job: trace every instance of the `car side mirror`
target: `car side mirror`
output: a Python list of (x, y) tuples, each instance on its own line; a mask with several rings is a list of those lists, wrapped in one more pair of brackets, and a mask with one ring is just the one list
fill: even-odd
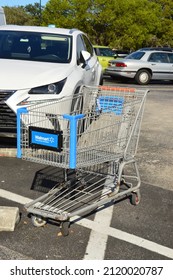
[(87, 66), (87, 61), (91, 58), (91, 54), (89, 52), (82, 50), (81, 53), (80, 57), (80, 61), (82, 64), (82, 68), (85, 68), (86, 64)]

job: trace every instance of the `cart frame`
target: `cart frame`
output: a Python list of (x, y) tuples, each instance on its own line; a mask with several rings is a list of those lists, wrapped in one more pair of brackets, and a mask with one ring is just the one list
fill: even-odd
[[(49, 219), (59, 222), (61, 230), (63, 235), (67, 235), (71, 217), (80, 216), (106, 204), (130, 195), (132, 205), (138, 205), (140, 201), (140, 189), (141, 181), (136, 159), (136, 155), (145, 102), (148, 90), (141, 90), (133, 88), (118, 88), (107, 86), (101, 86), (99, 87), (82, 87), (79, 93), (74, 98), (65, 98), (55, 102), (47, 102), (34, 104), (27, 108), (22, 108), (18, 110), (17, 117), (17, 156), (26, 160), (59, 167), (65, 170), (64, 174), (64, 182), (58, 183), (47, 193), (35, 200), (25, 205), (26, 210), (32, 215), (32, 221), (35, 226), (43, 226)], [(62, 114), (57, 113), (60, 107), (70, 107), (63, 105), (72, 103), (70, 113)], [(73, 176), (68, 176), (68, 169), (73, 170)], [(53, 145), (47, 139), (52, 139)], [(40, 142), (44, 139), (44, 143)]]

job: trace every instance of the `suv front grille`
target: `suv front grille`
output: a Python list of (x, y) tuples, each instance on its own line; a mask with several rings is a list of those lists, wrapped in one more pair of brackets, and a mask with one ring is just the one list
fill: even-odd
[(7, 106), (5, 102), (15, 91), (0, 91), (0, 135), (3, 135), (16, 134), (16, 129), (17, 125), (16, 114)]

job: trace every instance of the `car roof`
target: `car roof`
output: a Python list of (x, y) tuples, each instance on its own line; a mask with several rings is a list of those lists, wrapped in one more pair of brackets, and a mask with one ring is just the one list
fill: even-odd
[(173, 52), (173, 49), (170, 47), (144, 47), (146, 48), (142, 48), (137, 51), (150, 51), (152, 50), (157, 51), (155, 50), (160, 51), (168, 51)]
[(0, 26), (0, 30), (17, 31), (22, 31), (35, 32), (39, 32), (52, 33), (66, 35), (71, 35), (75, 33), (78, 34), (84, 33), (83, 32), (77, 29), (72, 29), (58, 28), (54, 27), (32, 26), (28, 26), (10, 25), (2, 25), (4, 26)]
[(136, 51), (135, 52), (135, 53), (138, 52), (153, 53), (157, 52), (160, 53), (172, 53), (172, 51), (167, 50), (169, 51), (164, 50), (166, 51), (155, 49), (151, 50), (147, 50), (141, 49)]

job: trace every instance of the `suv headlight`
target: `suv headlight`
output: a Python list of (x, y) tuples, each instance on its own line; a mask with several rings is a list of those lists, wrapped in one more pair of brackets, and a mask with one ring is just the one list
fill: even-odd
[(66, 77), (65, 79), (56, 83), (52, 83), (47, 85), (42, 86), (33, 88), (27, 93), (30, 94), (59, 94), (61, 92), (66, 81)]

